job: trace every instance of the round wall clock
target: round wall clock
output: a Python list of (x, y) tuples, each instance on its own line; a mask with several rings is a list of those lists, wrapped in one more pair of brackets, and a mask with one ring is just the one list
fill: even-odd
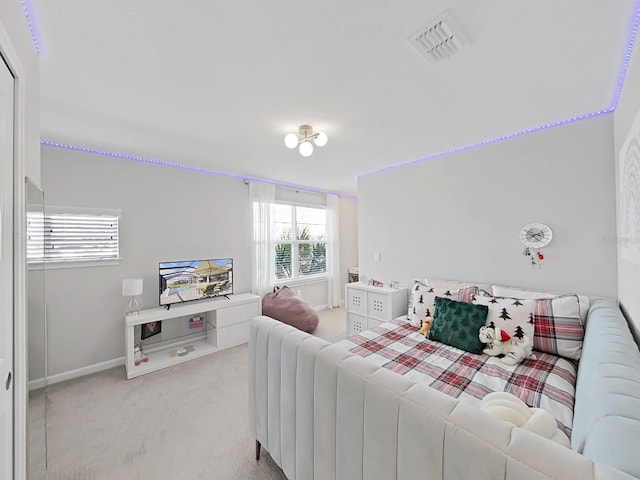
[(552, 238), (552, 230), (547, 226), (540, 223), (530, 223), (523, 227), (520, 232), (520, 239), (525, 246), (532, 248), (541, 248), (549, 244)]

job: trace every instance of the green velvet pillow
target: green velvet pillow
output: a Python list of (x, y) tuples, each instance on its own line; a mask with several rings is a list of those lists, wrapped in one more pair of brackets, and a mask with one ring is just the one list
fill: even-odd
[(435, 297), (435, 314), (429, 331), (428, 338), (476, 354), (481, 354), (485, 345), (478, 339), (479, 328), (485, 325), (489, 308), (485, 305), (478, 305), (456, 301), (441, 297)]

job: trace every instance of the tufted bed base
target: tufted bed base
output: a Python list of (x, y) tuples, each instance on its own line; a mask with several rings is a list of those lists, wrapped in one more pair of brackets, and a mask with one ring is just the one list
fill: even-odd
[(631, 479), (629, 475), (593, 462), (586, 457), (529, 432), (514, 427), (425, 385), (416, 383), (336, 346), (267, 317), (257, 317), (252, 321), (250, 333), (249, 396), (250, 425), (256, 440), (256, 459), (263, 446), (282, 469), (289, 480), (333, 480), (500, 479), (536, 480), (547, 479)]

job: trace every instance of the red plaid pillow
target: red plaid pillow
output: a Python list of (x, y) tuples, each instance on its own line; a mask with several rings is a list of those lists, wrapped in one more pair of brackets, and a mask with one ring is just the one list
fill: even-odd
[(512, 336), (517, 333), (515, 329), (520, 326), (526, 335), (530, 336), (533, 331), (533, 347), (537, 350), (575, 360), (580, 358), (584, 334), (584, 324), (580, 315), (579, 297), (573, 293), (549, 298), (525, 299), (519, 298), (485, 296), (479, 295), (474, 299), (474, 303), (489, 306), (489, 315), (487, 319), (487, 325), (493, 323), (506, 331)]
[(584, 336), (584, 325), (580, 317), (579, 300), (577, 295), (566, 295), (544, 299), (535, 299), (536, 305), (534, 313), (535, 328), (534, 341), (534, 349), (576, 360), (580, 358)]

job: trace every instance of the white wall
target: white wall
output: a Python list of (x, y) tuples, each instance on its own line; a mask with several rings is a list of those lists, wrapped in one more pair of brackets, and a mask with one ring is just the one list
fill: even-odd
[[(250, 213), (247, 187), (243, 181), (78, 152), (43, 147), (43, 173), (46, 206), (55, 205), (122, 209), (121, 232), (121, 265), (85, 268), (49, 269), (46, 274), (47, 302), (49, 333), (49, 374), (54, 375), (116, 359), (124, 355), (124, 338), (123, 315), (128, 299), (121, 297), (121, 280), (130, 277), (144, 277), (144, 293), (140, 301), (144, 309), (158, 307), (158, 261), (164, 261), (219, 257), (234, 257), (234, 286), (236, 294), (251, 290), (250, 243)], [(312, 306), (326, 304), (326, 285), (322, 283), (294, 286)], [(343, 232), (344, 238), (355, 238), (355, 224), (350, 232)], [(355, 263), (354, 253), (345, 259)], [(354, 247), (350, 246), (345, 249), (352, 252)]]
[[(397, 280), (406, 283), (412, 279), (426, 276), (515, 285), (536, 288), (613, 296), (617, 294), (616, 251), (613, 239), (616, 233), (614, 188), (612, 120), (610, 115), (543, 131), (441, 158), (359, 179), (359, 253), (360, 273), (383, 281)], [(523, 252), (524, 248), (519, 239), (520, 227), (531, 222), (545, 223), (553, 229), (554, 239), (543, 251), (545, 259), (541, 270), (533, 270)], [(381, 253), (381, 263), (374, 262), (374, 253)]]
[[(616, 186), (619, 199), (619, 185), (618, 156), (632, 125), (633, 121), (640, 112), (640, 47), (636, 44), (619, 104), (614, 117), (615, 149), (615, 155), (614, 162), (616, 166)], [(619, 254), (618, 261), (618, 297), (634, 331), (636, 341), (640, 343), (640, 266), (623, 258)], [(640, 242), (640, 238), (630, 238), (626, 241)], [(619, 251), (622, 244), (618, 240), (617, 244)]]
[[(341, 279), (343, 286), (348, 280), (348, 268), (358, 266), (358, 208), (358, 203), (356, 200), (342, 198), (340, 204), (340, 251)], [(344, 301), (345, 292), (343, 287), (341, 297)]]

